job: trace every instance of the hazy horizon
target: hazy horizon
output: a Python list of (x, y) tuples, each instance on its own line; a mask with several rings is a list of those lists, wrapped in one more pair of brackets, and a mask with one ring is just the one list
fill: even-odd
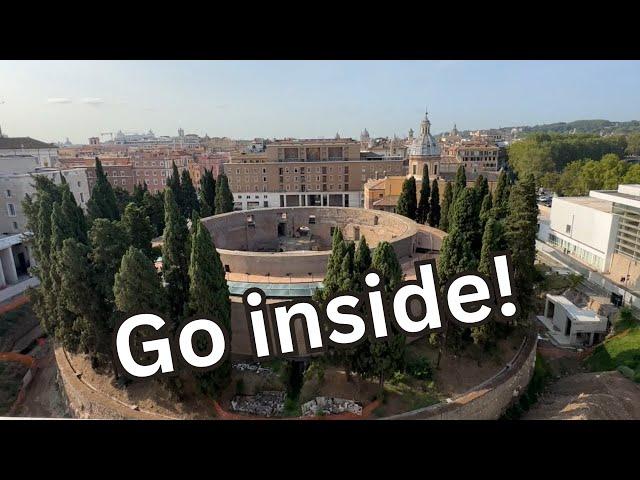
[(459, 130), (468, 130), (574, 121), (579, 119), (634, 120), (639, 118), (637, 107), (640, 103), (640, 61), (450, 61), (0, 61), (0, 128), (8, 136), (27, 136), (50, 142), (64, 141), (68, 137), (72, 143), (87, 143), (88, 138), (104, 132), (145, 132), (152, 129), (156, 135), (176, 135), (178, 128), (203, 136), (250, 139), (256, 137), (295, 137), (299, 138), (343, 136), (357, 138), (365, 127), (372, 136), (405, 136), (410, 127), (416, 131), (427, 107), (434, 132), (449, 131), (455, 122)]

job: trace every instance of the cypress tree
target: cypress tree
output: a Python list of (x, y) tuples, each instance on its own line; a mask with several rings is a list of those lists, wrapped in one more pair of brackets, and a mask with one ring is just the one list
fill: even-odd
[(191, 218), (193, 212), (199, 212), (199, 206), (198, 197), (195, 189), (188, 169), (183, 169), (181, 176), (181, 212), (185, 218)]
[(69, 351), (76, 352), (79, 344), (79, 336), (73, 328), (75, 317), (66, 307), (62, 291), (62, 278), (65, 268), (61, 255), (62, 246), (65, 239), (72, 238), (73, 226), (71, 222), (64, 214), (60, 202), (54, 202), (51, 214), (51, 240), (50, 267), (49, 271), (50, 281), (47, 305), (52, 322), (55, 337)]
[(154, 194), (147, 191), (145, 191), (143, 195), (142, 208), (143, 206), (145, 212), (154, 228), (154, 235), (158, 236), (162, 235), (164, 228), (164, 194), (160, 191)]
[[(164, 293), (160, 280), (153, 263), (142, 251), (131, 245), (123, 256), (117, 273), (114, 279), (113, 293), (117, 310), (126, 316), (142, 312), (159, 312), (162, 316), (165, 306)], [(153, 353), (143, 351), (142, 342), (150, 338), (156, 332), (150, 326), (144, 326), (133, 333), (134, 337), (132, 355), (139, 363), (148, 364), (154, 360)], [(169, 380), (169, 385), (175, 387), (175, 377)]]
[(437, 179), (434, 179), (432, 183), (431, 190), (429, 212), (427, 217), (427, 221), (430, 226), (437, 228), (440, 222), (441, 216), (440, 199), (439, 188), (438, 184)]
[(508, 212), (509, 190), (508, 178), (506, 173), (503, 169), (500, 173), (494, 193), (493, 198), (493, 206), (496, 211), (495, 215), (498, 220), (505, 218)]
[[(231, 336), (231, 307), (224, 269), (212, 239), (207, 229), (201, 222), (197, 221), (192, 229), (191, 249), (189, 267), (189, 314), (213, 318), (219, 321)], [(210, 395), (217, 395), (229, 384), (231, 377), (231, 364), (229, 358), (222, 364), (218, 365), (215, 370), (197, 374), (198, 383), (202, 391)], [(194, 336), (195, 346), (203, 352), (207, 351), (207, 335), (200, 332)]]
[(87, 203), (88, 214), (91, 221), (100, 218), (105, 218), (109, 220), (115, 220), (119, 219), (119, 213), (116, 198), (113, 189), (106, 176), (102, 167), (100, 160), (96, 156), (96, 162), (95, 166), (96, 174), (96, 182), (91, 193), (91, 196)]
[(364, 235), (362, 235), (359, 240), (354, 260), (354, 272), (355, 288), (359, 291), (363, 288), (361, 283), (364, 272), (370, 268), (372, 260), (371, 256), (371, 252)]
[(122, 257), (118, 270), (114, 277), (113, 292), (115, 305), (118, 311), (127, 314), (139, 313), (143, 311), (156, 312), (161, 312), (165, 309), (164, 292), (153, 262), (143, 251), (130, 245), (126, 252)]
[(98, 362), (105, 363), (110, 356), (111, 340), (109, 321), (111, 314), (111, 308), (97, 291), (96, 286), (96, 281), (89, 258), (90, 248), (74, 239), (65, 239), (60, 254), (60, 263), (65, 267), (61, 270), (59, 295), (64, 307), (73, 314), (74, 318), (70, 333), (78, 344), (78, 349), (90, 356), (94, 365)]
[(228, 177), (223, 173), (221, 173), (216, 184), (216, 192), (214, 209), (216, 215), (233, 211), (234, 199), (228, 183)]
[(69, 188), (68, 184), (61, 185), (62, 195), (62, 200), (61, 204), (62, 212), (70, 226), (70, 238), (73, 238), (82, 243), (87, 243), (87, 222), (82, 208), (77, 205), (75, 198)]
[(121, 260), (128, 247), (128, 237), (125, 229), (121, 222), (111, 221), (101, 218), (94, 221), (89, 232), (89, 238), (91, 250), (89, 255), (93, 270), (96, 286), (96, 290), (100, 296), (104, 298), (107, 303), (113, 305), (113, 287), (114, 277), (120, 266)]
[[(441, 285), (444, 286), (448, 280), (457, 274), (469, 270), (476, 270), (479, 262), (482, 235), (480, 231), (479, 219), (474, 210), (475, 195), (472, 189), (465, 189), (460, 192), (455, 202), (448, 234), (443, 241), (438, 262), (438, 272)], [(446, 344), (458, 349), (461, 345), (463, 331), (460, 327), (444, 322), (444, 328), (441, 339), (437, 363), (439, 365), (442, 352)]]
[(153, 259), (154, 254), (151, 243), (155, 235), (154, 228), (149, 218), (142, 207), (130, 202), (124, 212), (121, 222), (127, 234), (130, 245), (142, 251), (148, 258)]
[(172, 162), (172, 172), (166, 182), (166, 186), (173, 191), (174, 199), (179, 206), (181, 205), (181, 194), (180, 175), (177, 167), (174, 160)]
[(327, 267), (323, 282), (322, 289), (317, 291), (314, 298), (318, 301), (322, 301), (332, 294), (338, 291), (340, 282), (340, 274), (343, 257), (344, 257), (347, 247), (341, 231), (339, 227), (335, 227), (332, 238), (332, 248), (327, 263)]
[(536, 188), (533, 174), (528, 174), (525, 178), (516, 184), (511, 190), (508, 205), (508, 212), (505, 222), (506, 239), (508, 247), (511, 252), (512, 263), (514, 271), (514, 282), (517, 287), (517, 298), (524, 318), (532, 310), (535, 273), (534, 265), (536, 254), (535, 242), (536, 238), (538, 210), (536, 199)]
[(340, 265), (340, 269), (338, 277), (338, 287), (340, 292), (350, 292), (354, 286), (354, 266), (355, 246), (354, 242), (350, 241), (345, 243), (345, 251)]
[(215, 207), (216, 185), (212, 170), (205, 169), (200, 181), (200, 187), (199, 196), (201, 212), (200, 212), (202, 217), (212, 216), (215, 212)]
[(490, 216), (486, 224), (483, 235), (481, 253), (478, 267), (478, 271), (486, 275), (490, 275), (491, 271), (491, 261), (490, 254), (493, 252), (503, 250), (505, 246), (504, 227), (501, 221), (497, 220), (492, 216)]
[(415, 179), (412, 175), (410, 178), (404, 180), (401, 193), (397, 203), (396, 212), (397, 213), (413, 220), (416, 220), (417, 199), (416, 198), (416, 183)]
[(491, 193), (487, 193), (483, 198), (479, 214), (481, 229), (483, 232), (486, 224), (490, 216), (492, 216), (493, 206)]
[(126, 207), (129, 203), (134, 201), (134, 197), (125, 189), (119, 186), (113, 187), (113, 189), (120, 218), (122, 216)]
[[(366, 373), (378, 375), (379, 385), (379, 392), (383, 390), (385, 377), (403, 368), (406, 339), (404, 335), (396, 330), (393, 335), (384, 342), (369, 342), (370, 356)], [(393, 248), (388, 242), (384, 241), (379, 243), (374, 251), (372, 259), (372, 268), (379, 271), (385, 284), (383, 296), (388, 299), (393, 291), (402, 282), (402, 272), (400, 264)]]
[(429, 182), (427, 169), (429, 168), (425, 164), (423, 174), (420, 194), (420, 198), (417, 209), (416, 214), (416, 221), (421, 224), (425, 224), (427, 222), (430, 211), (430, 195), (431, 195)]
[(450, 210), (452, 209), (453, 195), (453, 188), (451, 182), (447, 182), (445, 188), (440, 220), (438, 228), (443, 231), (447, 232), (449, 228), (449, 220)]
[[(459, 194), (465, 189), (467, 185), (465, 169), (464, 165), (460, 165), (457, 170), (456, 175), (455, 181), (453, 187), (453, 198), (454, 202)], [(451, 218), (449, 219), (451, 222)], [(451, 216), (451, 212), (450, 215)]]
[(144, 197), (145, 192), (148, 192), (148, 188), (147, 184), (143, 182), (141, 183), (137, 182), (134, 186), (133, 195), (133, 200), (137, 205), (141, 205)]
[(188, 270), (189, 234), (186, 221), (180, 212), (173, 193), (173, 189), (165, 189), (165, 219), (164, 240), (162, 248), (163, 276), (167, 286), (168, 308), (170, 317), (175, 323), (182, 318), (187, 303), (189, 286)]

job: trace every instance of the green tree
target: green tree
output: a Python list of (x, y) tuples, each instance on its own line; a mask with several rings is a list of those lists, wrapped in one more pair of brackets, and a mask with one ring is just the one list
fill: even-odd
[(420, 194), (420, 198), (417, 209), (416, 214), (416, 221), (421, 224), (425, 224), (427, 222), (430, 210), (430, 195), (431, 195), (427, 169), (429, 168), (425, 164), (422, 180)]
[(172, 190), (174, 198), (174, 200), (178, 205), (181, 212), (182, 210), (181, 206), (182, 204), (182, 200), (181, 196), (182, 192), (180, 181), (180, 174), (178, 169), (174, 161), (172, 161), (172, 172), (166, 182), (166, 187)]
[(404, 180), (401, 193), (397, 203), (396, 212), (397, 213), (413, 220), (416, 218), (417, 201), (416, 194), (416, 183), (415, 179), (412, 175), (410, 178)]
[(164, 194), (160, 191), (154, 194), (147, 191), (143, 195), (142, 206), (145, 212), (154, 228), (154, 232), (155, 236), (159, 236), (163, 234), (165, 224), (164, 223), (165, 212), (164, 211)]
[(60, 186), (62, 200), (61, 205), (62, 213), (70, 225), (69, 238), (73, 238), (82, 243), (87, 243), (87, 222), (82, 208), (78, 206), (74, 197), (69, 188), (68, 184), (65, 183)]
[(154, 254), (151, 243), (155, 235), (155, 230), (149, 218), (145, 213), (144, 208), (133, 203), (129, 203), (126, 208), (122, 217), (121, 222), (127, 234), (130, 245), (142, 251), (148, 258), (153, 259)]
[(221, 173), (218, 178), (216, 185), (215, 208), (215, 215), (233, 211), (234, 202), (233, 195), (230, 188), (226, 174)]
[[(378, 376), (380, 393), (383, 389), (385, 378), (404, 367), (404, 358), (406, 343), (406, 337), (396, 330), (391, 337), (382, 342), (369, 342), (369, 356), (366, 360), (360, 357), (360, 372), (366, 376), (374, 374)], [(385, 283), (384, 295), (388, 300), (392, 293), (398, 286), (402, 280), (402, 270), (393, 247), (387, 241), (381, 241), (374, 251), (372, 259), (372, 267), (380, 272), (382, 279)]]
[(447, 232), (449, 228), (449, 215), (452, 208), (453, 196), (453, 188), (451, 182), (447, 182), (445, 186), (444, 196), (441, 213), (441, 216), (438, 228), (443, 231)]
[(110, 333), (109, 320), (111, 316), (111, 308), (97, 290), (96, 280), (89, 256), (91, 249), (73, 238), (64, 240), (59, 259), (64, 268), (60, 272), (60, 287), (59, 296), (62, 304), (72, 315), (73, 320), (67, 333), (71, 338), (66, 339), (77, 345), (79, 350), (90, 356), (93, 365), (106, 364), (110, 359), (111, 342), (112, 338)]
[(509, 200), (508, 213), (505, 223), (505, 233), (508, 247), (511, 252), (512, 263), (514, 271), (514, 282), (517, 287), (517, 299), (524, 317), (532, 311), (533, 290), (535, 275), (534, 265), (536, 253), (535, 242), (536, 238), (538, 209), (536, 201), (536, 193), (535, 180), (533, 174), (529, 174), (512, 188)]
[[(464, 165), (460, 165), (457, 170), (455, 180), (453, 186), (453, 203), (461, 192), (466, 189), (467, 185), (467, 181), (466, 176), (465, 169)], [(450, 216), (449, 221), (451, 221), (451, 209), (449, 215)]]
[[(164, 292), (153, 262), (140, 250), (131, 245), (123, 256), (117, 273), (114, 279), (113, 293), (115, 301), (115, 307), (120, 314), (128, 316), (143, 312), (158, 312), (161, 316), (165, 310), (165, 301)], [(154, 354), (143, 350), (142, 343), (156, 333), (151, 327), (145, 326), (134, 331), (132, 355), (139, 363), (148, 364), (154, 360)], [(169, 386), (175, 386), (175, 378), (170, 378)]]
[(113, 188), (114, 195), (116, 199), (116, 203), (118, 210), (119, 216), (121, 217), (126, 207), (129, 203), (134, 201), (134, 197), (125, 189), (119, 186)]
[(127, 314), (133, 314), (143, 312), (162, 312), (166, 309), (165, 296), (159, 276), (153, 263), (143, 251), (130, 245), (126, 252), (122, 257), (118, 270), (114, 277), (113, 291), (115, 306), (118, 311)]
[(96, 286), (96, 291), (109, 305), (113, 305), (113, 287), (114, 277), (120, 266), (121, 260), (128, 247), (129, 242), (127, 233), (124, 227), (120, 222), (99, 218), (94, 221), (89, 232), (89, 238), (91, 250), (89, 256), (93, 270)]
[[(212, 239), (206, 227), (199, 220), (192, 229), (191, 251), (189, 266), (189, 314), (212, 318), (220, 322), (231, 336), (231, 306), (229, 298), (229, 292), (223, 266)], [(222, 364), (217, 366), (215, 370), (197, 374), (198, 383), (202, 391), (213, 396), (217, 395), (229, 384), (231, 377), (231, 364), (229, 358)], [(197, 348), (206, 353), (207, 338), (205, 334), (196, 334), (194, 338)]]
[(497, 219), (503, 219), (507, 213), (507, 207), (509, 196), (509, 185), (507, 175), (505, 170), (502, 170), (499, 175), (496, 187), (494, 191), (493, 200), (493, 207), (495, 210), (495, 215)]
[(212, 170), (205, 169), (200, 181), (200, 186), (199, 197), (201, 210), (200, 212), (202, 217), (212, 216), (215, 212), (215, 206), (216, 184)]
[(359, 240), (354, 259), (354, 273), (355, 287), (359, 292), (363, 286), (361, 283), (364, 272), (370, 268), (372, 260), (371, 255), (371, 251), (363, 234)]
[(487, 193), (482, 200), (479, 217), (480, 219), (480, 227), (481, 231), (484, 231), (485, 226), (489, 218), (492, 214), (493, 210), (493, 206), (492, 197), (491, 193)]
[[(442, 286), (455, 275), (465, 271), (477, 269), (480, 255), (482, 235), (480, 231), (480, 221), (474, 210), (475, 195), (472, 189), (464, 189), (455, 201), (448, 234), (443, 241), (438, 262), (438, 274)], [(462, 337), (464, 330), (459, 327), (444, 321), (441, 337), (437, 365), (439, 365), (443, 349), (448, 345), (456, 350), (461, 347)]]
[(427, 217), (427, 221), (430, 226), (437, 228), (440, 222), (441, 217), (439, 188), (438, 184), (437, 179), (434, 179), (431, 187), (430, 204), (429, 211)]
[(181, 212), (185, 218), (191, 218), (193, 212), (199, 212), (199, 206), (198, 197), (194, 186), (188, 169), (183, 169), (181, 176)]
[(133, 201), (138, 205), (142, 204), (145, 192), (148, 192), (148, 188), (147, 183), (143, 182), (141, 183), (137, 183), (134, 185), (133, 196)]
[(172, 189), (165, 189), (165, 220), (164, 239), (162, 249), (163, 271), (164, 280), (167, 285), (168, 308), (170, 317), (173, 322), (179, 321), (184, 313), (188, 298), (189, 283), (188, 268), (188, 256), (190, 251), (189, 236), (186, 220), (182, 215), (175, 200)]
[(96, 162), (95, 166), (96, 174), (96, 181), (91, 193), (91, 196), (87, 203), (88, 214), (91, 221), (101, 218), (105, 218), (109, 220), (119, 220), (119, 215), (116, 198), (113, 189), (106, 176), (102, 167), (100, 160), (96, 157)]

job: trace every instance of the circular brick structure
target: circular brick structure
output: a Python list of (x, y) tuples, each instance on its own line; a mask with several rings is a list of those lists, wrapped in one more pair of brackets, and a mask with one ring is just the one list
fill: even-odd
[[(339, 228), (345, 239), (357, 242), (363, 235), (372, 250), (382, 241), (387, 241), (392, 245), (401, 263), (411, 266), (417, 252), (438, 252), (444, 233), (417, 223), (403, 216), (388, 212), (357, 208), (335, 207), (284, 207), (232, 212), (205, 218), (201, 220), (211, 234), (225, 270), (231, 296), (232, 308), (232, 352), (237, 358), (251, 355), (248, 327), (242, 302), (242, 295), (248, 288), (257, 287), (264, 291), (269, 304), (301, 297), (309, 297), (321, 285), (331, 250), (332, 235), (335, 228)], [(300, 330), (296, 337), (302, 339), (304, 333)]]

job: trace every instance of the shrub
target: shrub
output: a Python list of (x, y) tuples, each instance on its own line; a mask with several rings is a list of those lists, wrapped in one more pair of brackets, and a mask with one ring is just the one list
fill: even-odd
[(424, 357), (420, 357), (413, 360), (409, 360), (406, 367), (407, 373), (408, 373), (415, 378), (421, 380), (428, 380), (432, 379), (433, 375), (433, 369), (428, 359)]
[(631, 380), (634, 380), (635, 374), (634, 370), (629, 367), (624, 365), (621, 365), (617, 367), (617, 369), (622, 375)]

